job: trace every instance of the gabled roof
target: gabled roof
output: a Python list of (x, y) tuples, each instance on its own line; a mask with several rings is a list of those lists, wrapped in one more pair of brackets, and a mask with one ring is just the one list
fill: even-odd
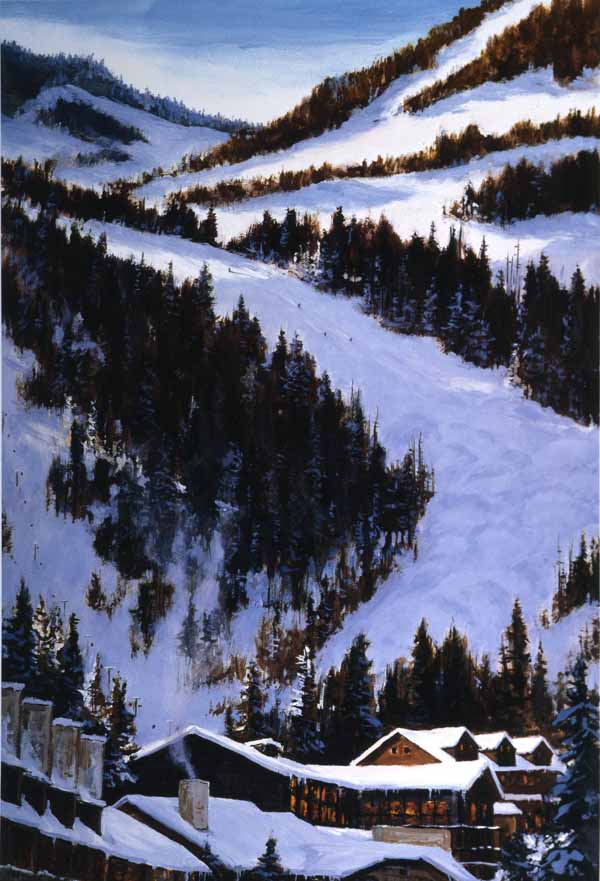
[(463, 726), (448, 727), (425, 730), (404, 728), (396, 728), (380, 739), (351, 762), (352, 765), (357, 765), (376, 752), (389, 741), (399, 734), (428, 753), (439, 762), (455, 762), (455, 759), (445, 750), (455, 747), (465, 733), (473, 736), (469, 730)]
[[(306, 765), (287, 759), (268, 756), (252, 747), (198, 726), (189, 726), (175, 734), (143, 747), (130, 758), (133, 763), (166, 748), (176, 748), (185, 737), (197, 737), (211, 742), (244, 757), (248, 760), (275, 773), (289, 777), (337, 785), (361, 791), (386, 789), (390, 790), (467, 791), (489, 769), (501, 796), (501, 789), (493, 768), (487, 759), (481, 758), (475, 761), (457, 762), (439, 749), (439, 754), (445, 757), (440, 763), (420, 765), (360, 766), (354, 765)], [(456, 729), (437, 729), (444, 732), (438, 737), (445, 743), (456, 745), (466, 728)], [(417, 732), (421, 735), (432, 732)]]
[(506, 731), (498, 731), (496, 732), (473, 735), (478, 747), (482, 750), (494, 750), (498, 748), (503, 740), (507, 740), (510, 744), (514, 746), (514, 741)]
[(517, 737), (512, 738), (512, 741), (515, 746), (516, 750), (519, 755), (524, 755), (532, 752), (542, 743), (546, 745), (554, 755), (555, 751), (543, 735), (531, 735), (533, 736)]
[(269, 737), (264, 737), (266, 738), (262, 738), (245, 742), (245, 745), (256, 748), (257, 747), (270, 745), (282, 750), (283, 748), (282, 744), (274, 739)]
[(117, 802), (114, 808), (123, 810), (130, 806), (197, 847), (209, 844), (212, 851), (221, 862), (236, 872), (254, 868), (268, 838), (274, 836), (283, 867), (295, 877), (309, 877), (320, 876), (337, 879), (396, 860), (405, 860), (424, 863), (436, 868), (452, 881), (474, 881), (473, 876), (447, 852), (437, 847), (377, 842), (365, 830), (318, 827), (302, 820), (289, 812), (264, 812), (248, 801), (209, 797), (209, 829), (205, 832), (196, 830), (179, 815), (177, 799), (136, 795), (129, 795)]

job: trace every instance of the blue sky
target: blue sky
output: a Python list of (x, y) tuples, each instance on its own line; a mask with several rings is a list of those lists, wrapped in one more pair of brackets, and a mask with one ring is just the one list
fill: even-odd
[(331, 0), (179, 0), (98, 0), (86, 3), (62, 0), (4, 0), (1, 5), (1, 27), (4, 38), (13, 39), (37, 51), (92, 52), (134, 85), (178, 97), (190, 105), (262, 122), (289, 108), (323, 77), (369, 63), (372, 59), (426, 32), (432, 25), (454, 15), (461, 4), (458, 0), (368, 0)]

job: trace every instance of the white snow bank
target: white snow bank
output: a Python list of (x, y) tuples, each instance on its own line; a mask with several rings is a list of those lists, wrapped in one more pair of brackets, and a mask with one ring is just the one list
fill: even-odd
[(179, 816), (177, 799), (132, 795), (116, 803), (116, 809), (130, 805), (184, 837), (192, 843), (201, 846), (208, 844), (215, 855), (228, 866), (238, 871), (253, 868), (264, 849), (266, 840), (273, 835), (277, 840), (277, 847), (284, 868), (296, 875), (313, 875), (341, 878), (384, 862), (388, 859), (422, 861), (446, 873), (451, 881), (472, 881), (473, 876), (448, 853), (439, 848), (374, 842), (369, 833), (351, 829), (332, 829), (314, 826), (286, 812), (264, 812), (249, 802), (218, 798), (209, 798), (209, 832), (199, 832)]

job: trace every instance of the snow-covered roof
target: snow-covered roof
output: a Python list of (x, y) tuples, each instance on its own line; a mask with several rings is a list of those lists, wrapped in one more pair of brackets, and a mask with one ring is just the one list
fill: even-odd
[(83, 723), (64, 717), (58, 717), (53, 720), (52, 725), (54, 726), (83, 728)]
[(494, 750), (498, 748), (503, 740), (507, 740), (514, 745), (514, 742), (506, 731), (498, 731), (496, 732), (473, 735), (478, 747), (482, 750)]
[[(115, 804), (116, 810), (131, 805), (197, 846), (209, 845), (213, 853), (230, 868), (239, 871), (254, 868), (269, 836), (275, 837), (282, 865), (294, 876), (325, 876), (331, 878), (342, 878), (393, 859), (421, 861), (437, 868), (454, 881), (472, 881), (473, 876), (446, 851), (435, 847), (375, 842), (368, 831), (353, 829), (335, 829), (315, 826), (300, 819), (289, 812), (263, 812), (251, 802), (210, 797), (209, 802), (209, 830), (204, 832), (196, 830), (179, 815), (177, 799), (136, 795), (129, 795)], [(232, 828), (236, 828), (236, 836), (231, 835)]]
[(518, 754), (523, 755), (533, 752), (541, 743), (545, 744), (554, 754), (554, 751), (552, 747), (543, 735), (531, 735), (533, 736), (517, 737), (511, 738)]
[(6, 682), (2, 682), (1, 687), (8, 690), (8, 689), (16, 691), (22, 691), (25, 687), (25, 683)]
[[(168, 737), (153, 742), (142, 748), (132, 756), (132, 761), (142, 759), (162, 749), (171, 747), (186, 737), (196, 736), (243, 756), (255, 763), (277, 774), (335, 784), (356, 790), (385, 789), (392, 790), (413, 789), (467, 791), (484, 772), (489, 768), (498, 786), (497, 779), (489, 761), (483, 758), (469, 762), (457, 762), (448, 756), (440, 763), (408, 766), (396, 765), (387, 766), (327, 765), (306, 765), (287, 759), (268, 756), (248, 745), (236, 742), (225, 736), (197, 726), (188, 727)], [(443, 742), (450, 742), (455, 736), (454, 745), (462, 736), (448, 734)], [(468, 729), (443, 729), (462, 733)], [(417, 732), (424, 735), (430, 732)]]
[(472, 734), (465, 726), (438, 728), (428, 730), (412, 729), (398, 727), (380, 739), (352, 761), (351, 765), (357, 765), (398, 735), (403, 736), (441, 762), (455, 762), (454, 758), (444, 750), (455, 747), (465, 732)]
[(495, 816), (509, 816), (522, 815), (522, 812), (513, 802), (501, 801), (494, 803), (493, 811)]
[(266, 738), (262, 738), (250, 741), (246, 741), (245, 743), (247, 746), (254, 747), (271, 745), (279, 749), (283, 749), (282, 744), (274, 739), (269, 737), (264, 737)]
[(64, 827), (48, 808), (41, 817), (24, 799), (20, 806), (1, 801), (0, 806), (1, 816), (27, 826), (33, 827), (50, 836), (90, 846), (102, 850), (108, 855), (114, 855), (135, 863), (187, 872), (211, 873), (208, 867), (184, 847), (114, 808), (104, 808), (102, 820), (103, 835), (98, 835), (77, 818), (72, 828)]
[(52, 706), (54, 702), (46, 700), (32, 697), (24, 697), (23, 700), (23, 704), (45, 706)]

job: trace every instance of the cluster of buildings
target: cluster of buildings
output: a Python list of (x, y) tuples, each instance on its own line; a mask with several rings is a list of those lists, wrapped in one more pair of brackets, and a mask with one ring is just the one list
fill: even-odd
[[(102, 740), (84, 735), (77, 723), (51, 718), (51, 705), (22, 698), (19, 685), (3, 685), (2, 827), (4, 861), (32, 871), (48, 871), (81, 881), (192, 881), (212, 876), (206, 862), (207, 848), (223, 865), (239, 873), (254, 868), (269, 836), (276, 837), (283, 867), (296, 879), (351, 879), (355, 881), (462, 881), (494, 877), (503, 840), (518, 830), (539, 829), (551, 808), (551, 790), (564, 767), (544, 737), (512, 738), (505, 732), (477, 735), (462, 727), (427, 730), (396, 728), (347, 765), (304, 765), (284, 757), (278, 744), (270, 739), (243, 744), (195, 725), (141, 748), (129, 761), (135, 780), (130, 792), (110, 807), (101, 802)], [(27, 861), (18, 847), (24, 830), (36, 829), (37, 855)], [(44, 855), (51, 850), (44, 838), (53, 838), (52, 866)]]

